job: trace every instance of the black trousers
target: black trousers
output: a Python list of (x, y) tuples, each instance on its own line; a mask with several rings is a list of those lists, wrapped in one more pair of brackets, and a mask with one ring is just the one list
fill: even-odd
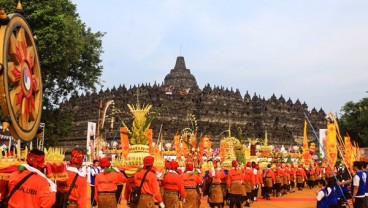
[(116, 196), (116, 200), (119, 205), (120, 203), (120, 201), (119, 201), (123, 188), (123, 184), (119, 184), (117, 185)]
[(237, 208), (241, 208), (242, 206), (241, 204), (243, 199), (242, 198), (244, 197), (239, 194), (229, 194), (230, 206), (228, 207), (232, 208), (236, 207)]
[(281, 183), (275, 183), (274, 185), (274, 189), (275, 189), (277, 193), (281, 191)]
[(355, 198), (355, 202), (353, 203), (353, 207), (356, 208), (365, 208), (364, 204), (365, 206), (365, 198)]
[(91, 187), (91, 205), (93, 206), (97, 206), (97, 203), (94, 198), (95, 192), (95, 186), (91, 186), (93, 185), (89, 186)]
[(256, 197), (257, 197), (259, 189), (260, 188), (257, 188), (253, 190), (252, 193), (253, 198), (251, 200), (253, 201), (255, 196)]

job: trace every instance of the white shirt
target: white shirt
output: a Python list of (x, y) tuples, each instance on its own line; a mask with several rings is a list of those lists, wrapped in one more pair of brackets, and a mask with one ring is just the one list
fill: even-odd
[(87, 169), (85, 165), (83, 165), (79, 170), (79, 175), (84, 176), (84, 178), (87, 174)]
[[(325, 195), (322, 189), (321, 192), (320, 190), (317, 194), (317, 198), (316, 196), (317, 201), (323, 200), (322, 199)], [(330, 187), (327, 187), (327, 196), (330, 195), (331, 191), (332, 191)]]
[[(353, 178), (353, 186), (355, 186), (359, 187), (360, 181), (360, 177), (357, 175), (356, 174)], [(366, 181), (367, 176), (366, 175), (363, 171), (362, 177), (364, 184)], [(357, 198), (361, 198), (365, 197), (365, 193), (364, 195), (360, 195), (354, 196)]]

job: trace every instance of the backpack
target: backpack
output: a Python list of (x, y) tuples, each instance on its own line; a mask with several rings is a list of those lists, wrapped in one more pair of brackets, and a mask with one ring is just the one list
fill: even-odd
[(58, 191), (56, 194), (56, 199), (54, 205), (53, 204), (52, 208), (67, 208), (68, 204), (68, 199), (73, 187), (74, 187), (75, 184), (78, 177), (78, 173), (76, 173), (75, 177), (74, 177), (69, 189), (68, 192), (64, 193)]
[(130, 195), (130, 203), (137, 204), (139, 203), (140, 195), (141, 195), (141, 191), (140, 187), (133, 187), (131, 190), (129, 197)]
[(135, 186), (137, 187), (132, 187), (131, 191), (129, 195), (130, 199), (130, 203), (137, 204), (139, 203), (139, 201), (141, 193), (141, 189), (145, 180), (147, 173), (148, 175), (149, 170), (147, 170), (143, 177), (143, 178), (139, 187)]

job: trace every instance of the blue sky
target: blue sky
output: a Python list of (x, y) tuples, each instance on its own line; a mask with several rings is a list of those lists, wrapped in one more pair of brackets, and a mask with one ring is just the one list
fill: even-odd
[(165, 77), (174, 66), (177, 56), (184, 56), (187, 67), (196, 78), (200, 88), (207, 84), (237, 89), (244, 95), (248, 91), (252, 96), (255, 92), (268, 100), (274, 92), (277, 97), (291, 98), (294, 103), (297, 99), (308, 104), (310, 111), (314, 106), (318, 111), (321, 107), (327, 112), (339, 113), (342, 106), (349, 101), (357, 102), (368, 95), (368, 36), (368, 1), (314, 0), (297, 1), (293, 0), (253, 0), (222, 1), (216, 0), (189, 0), (129, 1), (73, 0), (82, 21), (94, 31), (107, 32), (102, 41), (104, 53), (102, 57), (104, 70), (101, 78), (104, 82), (104, 89), (125, 84), (127, 87), (143, 83), (162, 83)]

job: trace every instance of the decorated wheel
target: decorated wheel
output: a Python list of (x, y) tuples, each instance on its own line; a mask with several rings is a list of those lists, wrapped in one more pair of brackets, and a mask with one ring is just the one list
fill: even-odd
[(0, 99), (2, 111), (2, 117), (11, 121), (9, 128), (10, 134), (16, 139), (20, 139), (28, 141), (33, 139), (37, 132), (41, 118), (42, 104), (42, 83), (40, 67), (36, 46), (32, 33), (28, 24), (20, 14), (8, 14), (9, 22), (0, 26), (0, 44), (1, 50), (0, 54), (1, 59), (0, 66)]

